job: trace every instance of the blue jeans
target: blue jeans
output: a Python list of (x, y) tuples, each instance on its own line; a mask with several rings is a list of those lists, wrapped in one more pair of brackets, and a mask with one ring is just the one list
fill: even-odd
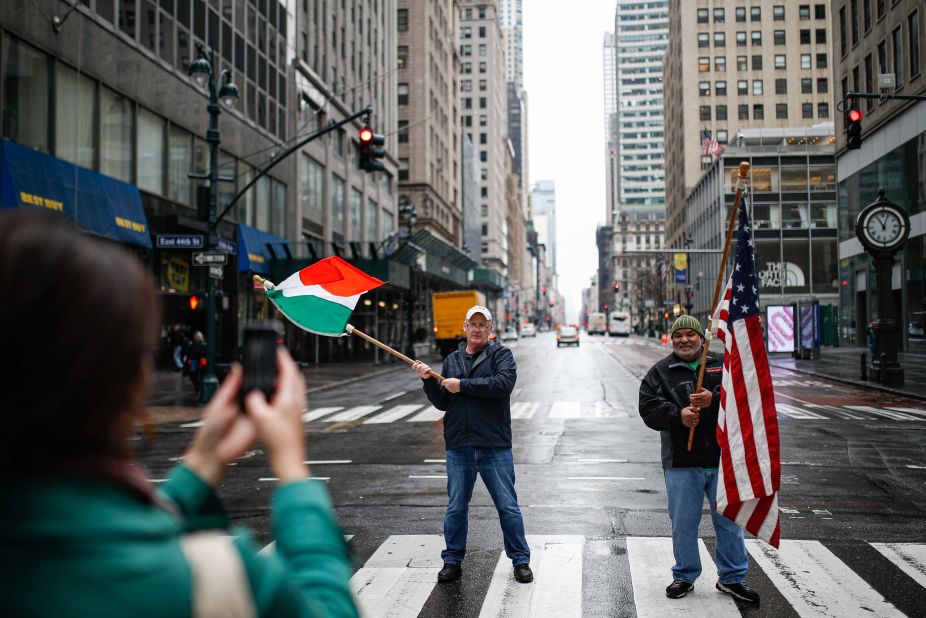
[(445, 563), (460, 564), (465, 556), (468, 527), (468, 509), (476, 479), (477, 473), (481, 476), (498, 512), (503, 535), (505, 552), (515, 565), (530, 563), (530, 552), (525, 536), (523, 520), (514, 487), (515, 477), (512, 452), (511, 448), (466, 448), (446, 451), (446, 463), (449, 501), (444, 520), (444, 532), (446, 548), (441, 555)]
[(748, 566), (748, 559), (744, 541), (744, 529), (716, 511), (717, 471), (696, 467), (664, 469), (669, 511), (672, 525), (673, 549), (676, 563), (672, 568), (673, 577), (693, 584), (702, 572), (698, 541), (698, 529), (702, 513), (703, 500), (706, 494), (710, 505), (712, 521), (716, 534), (716, 545), (715, 558), (720, 582), (725, 584), (745, 582)]

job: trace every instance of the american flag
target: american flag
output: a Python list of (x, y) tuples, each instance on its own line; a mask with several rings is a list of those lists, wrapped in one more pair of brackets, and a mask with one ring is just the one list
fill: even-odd
[(722, 301), (715, 311), (711, 324), (725, 347), (717, 436), (721, 451), (717, 493), (717, 511), (777, 548), (780, 537), (779, 513), (777, 493), (780, 487), (779, 433), (773, 387), (761, 328), (754, 244), (745, 202), (741, 200), (734, 267)]

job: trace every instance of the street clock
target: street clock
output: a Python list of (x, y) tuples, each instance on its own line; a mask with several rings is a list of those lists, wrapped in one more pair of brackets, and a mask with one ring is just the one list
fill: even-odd
[(881, 189), (877, 200), (866, 207), (861, 211), (857, 220), (855, 232), (863, 246), (871, 253), (885, 253), (892, 254), (898, 251), (908, 238), (910, 231), (910, 222), (909, 217), (904, 209), (886, 199), (884, 189)]

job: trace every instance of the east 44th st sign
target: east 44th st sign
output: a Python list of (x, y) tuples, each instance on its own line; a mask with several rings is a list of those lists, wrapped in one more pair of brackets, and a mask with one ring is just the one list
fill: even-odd
[(193, 260), (194, 264), (201, 266), (215, 264), (219, 264), (223, 265), (227, 263), (227, 254), (220, 252), (193, 252)]

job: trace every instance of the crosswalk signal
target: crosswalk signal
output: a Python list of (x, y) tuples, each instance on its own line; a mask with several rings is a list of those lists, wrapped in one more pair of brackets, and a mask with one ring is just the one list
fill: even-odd
[(860, 149), (862, 142), (862, 135), (861, 137), (862, 127), (861, 122), (864, 116), (862, 110), (858, 109), (850, 109), (847, 114), (847, 124), (846, 128), (847, 140), (847, 149)]
[(197, 310), (200, 305), (200, 301), (199, 297), (195, 295), (191, 295), (189, 298), (189, 305), (190, 309), (194, 311)]
[(382, 159), (385, 155), (385, 151), (382, 147), (385, 143), (385, 137), (380, 134), (375, 134), (370, 127), (366, 126), (360, 130), (358, 135), (360, 147), (360, 152), (359, 169), (369, 172), (384, 171), (385, 167)]

